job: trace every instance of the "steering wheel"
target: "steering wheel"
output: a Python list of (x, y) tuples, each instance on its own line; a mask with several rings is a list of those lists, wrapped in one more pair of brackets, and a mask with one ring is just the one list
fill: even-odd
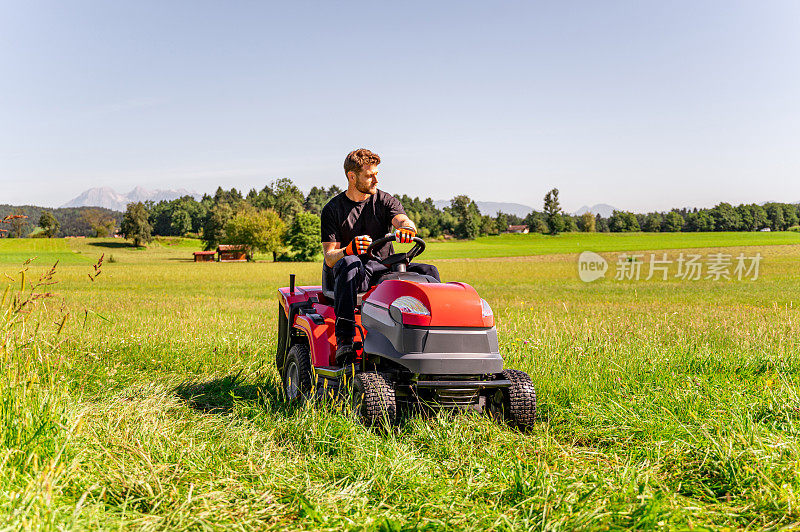
[(379, 262), (383, 265), (391, 268), (394, 264), (404, 263), (408, 265), (412, 259), (424, 252), (426, 246), (424, 240), (416, 236), (412, 238), (414, 245), (411, 249), (406, 252), (400, 253), (395, 253), (383, 259), (378, 258), (375, 254), (375, 251), (387, 243), (395, 241), (395, 235), (393, 232), (385, 235), (385, 236), (374, 241), (370, 244), (365, 253), (369, 257)]

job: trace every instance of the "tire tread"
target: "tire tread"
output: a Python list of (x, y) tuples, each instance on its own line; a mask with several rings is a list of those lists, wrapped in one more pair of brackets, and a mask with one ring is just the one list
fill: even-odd
[(527, 429), (533, 427), (536, 418), (537, 402), (536, 392), (529, 375), (523, 371), (511, 369), (507, 369), (503, 371), (503, 375), (506, 379), (511, 381), (511, 385), (508, 389), (506, 419), (513, 425), (519, 428)]
[[(353, 391), (356, 410), (363, 423), (368, 426), (373, 426), (384, 420), (390, 424), (395, 422), (397, 415), (397, 405), (394, 387), (384, 376), (376, 372), (364, 372), (355, 375)], [(362, 393), (361, 404), (357, 405), (358, 395)]]

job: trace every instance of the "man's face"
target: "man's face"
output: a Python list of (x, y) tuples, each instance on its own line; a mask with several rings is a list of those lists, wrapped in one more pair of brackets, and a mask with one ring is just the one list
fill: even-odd
[(376, 193), (378, 181), (377, 176), (378, 175), (377, 164), (364, 167), (359, 173), (354, 173), (355, 187), (359, 192), (372, 195)]

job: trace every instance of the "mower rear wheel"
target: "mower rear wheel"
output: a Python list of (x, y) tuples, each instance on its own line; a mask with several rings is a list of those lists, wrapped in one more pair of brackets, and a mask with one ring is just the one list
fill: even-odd
[(519, 370), (507, 369), (502, 372), (505, 379), (511, 381), (511, 386), (503, 391), (503, 404), (502, 408), (505, 420), (511, 425), (524, 430), (532, 428), (534, 424), (536, 414), (537, 402), (536, 393), (532, 382), (528, 374)]
[(351, 403), (354, 411), (364, 425), (371, 427), (383, 423), (394, 424), (397, 418), (397, 405), (394, 387), (391, 382), (378, 372), (364, 372), (354, 375)]
[(310, 363), (310, 352), (308, 346), (301, 344), (295, 344), (289, 351), (287, 355), (283, 375), (283, 386), (286, 396), (289, 401), (300, 401), (306, 398), (311, 394), (312, 388), (312, 377)]

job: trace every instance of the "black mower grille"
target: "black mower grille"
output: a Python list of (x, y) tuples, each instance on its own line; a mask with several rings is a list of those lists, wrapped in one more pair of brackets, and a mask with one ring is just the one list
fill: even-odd
[(474, 387), (464, 388), (458, 388), (454, 387), (450, 388), (438, 387), (433, 390), (433, 394), (436, 401), (443, 407), (462, 408), (471, 406), (478, 403), (480, 390)]

